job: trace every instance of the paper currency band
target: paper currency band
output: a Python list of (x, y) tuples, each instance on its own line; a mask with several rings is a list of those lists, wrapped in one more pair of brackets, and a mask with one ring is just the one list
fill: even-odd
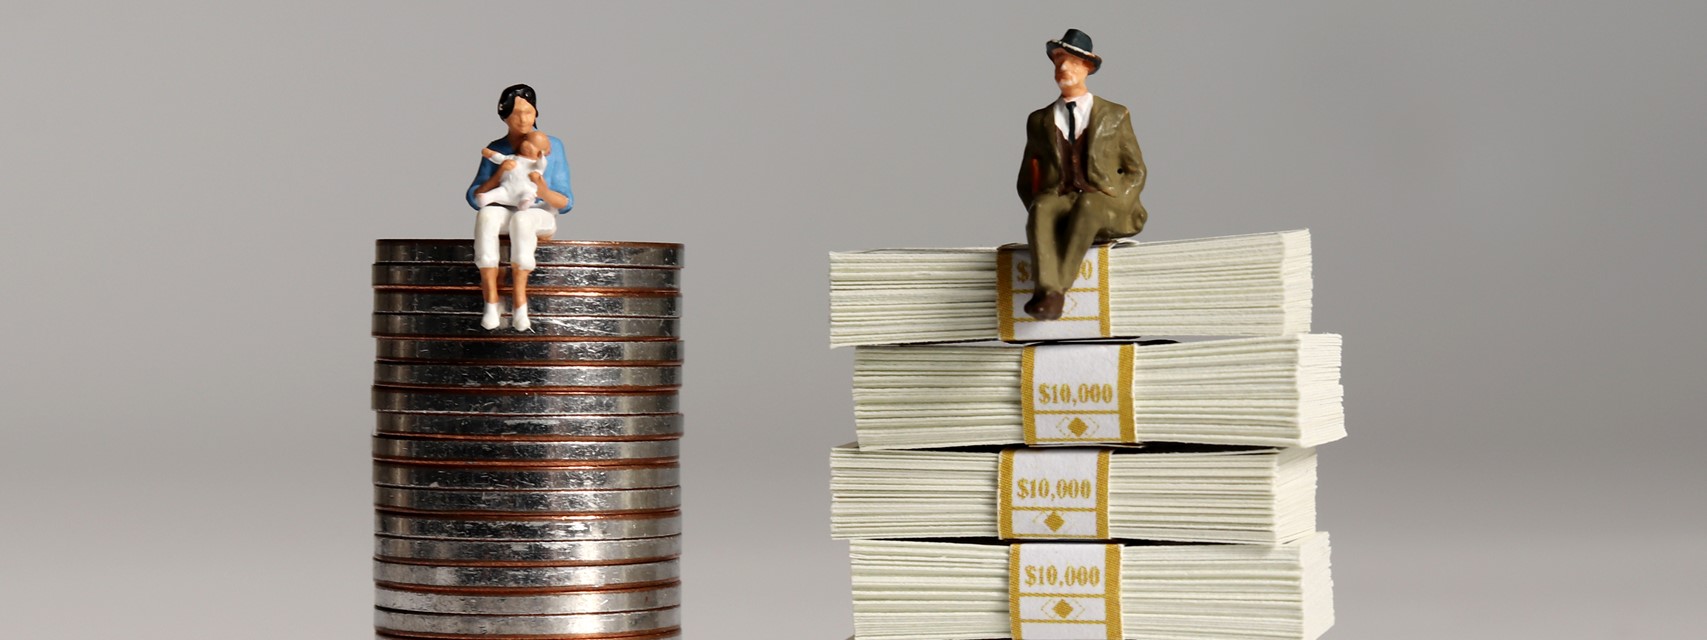
[[(671, 269), (628, 267), (547, 266), (541, 265), (529, 273), (528, 286), (604, 289), (629, 289), (674, 290), (679, 288), (679, 271)], [(372, 284), (377, 287), (396, 286), (466, 286), (479, 284), (479, 270), (471, 263), (461, 265), (410, 263), (384, 263), (372, 265)]]
[(429, 565), (438, 570), (447, 571), (449, 566), (464, 570), (556, 566), (576, 567), (658, 562), (676, 558), (681, 554), (681, 541), (679, 535), (615, 540), (561, 540), (501, 541), (404, 538), (380, 535), (375, 537), (375, 555), (377, 560), (390, 564)]
[(375, 605), (381, 608), (402, 611), (472, 615), (549, 615), (607, 613), (653, 610), (680, 605), (680, 583), (663, 586), (540, 595), (484, 595), (429, 593), (380, 587), (375, 587)]
[(569, 441), (424, 439), (380, 435), (374, 437), (372, 451), (375, 458), (383, 461), (429, 463), (443, 461), (503, 461), (516, 463), (578, 461), (627, 461), (629, 465), (647, 462), (674, 462), (679, 453), (679, 441), (675, 438), (648, 440), (610, 441)]
[[(997, 509), (998, 537), (1005, 540), (1028, 539), (1110, 539), (1109, 490), (1110, 451), (1106, 449), (1091, 451), (1085, 449), (1005, 448), (998, 454)], [(1074, 483), (1074, 490), (1090, 489), (1087, 496), (1074, 491), (1070, 498), (1058, 495), (1028, 496), (1019, 486), (1020, 482), (1045, 485), (1043, 489), (1032, 489), (1036, 493), (1055, 493), (1062, 482)]]
[(591, 514), (654, 511), (680, 508), (680, 495), (677, 487), (642, 489), (608, 490), (497, 491), (451, 489), (420, 489), (389, 487), (374, 487), (375, 505), (398, 511), (468, 512), (473, 511), (528, 515), (536, 513)]
[[(531, 315), (678, 317), (680, 313), (680, 295), (639, 295), (604, 292), (528, 291), (528, 308)], [(373, 311), (384, 313), (436, 313), (477, 315), (482, 312), (483, 300), (478, 288), (469, 287), (461, 291), (380, 289), (374, 292)]]
[(555, 468), (451, 468), (380, 462), (373, 465), (373, 482), (377, 485), (404, 488), (450, 488), (478, 490), (608, 490), (678, 487), (680, 475), (677, 464), (575, 466)]
[(463, 338), (418, 339), (381, 337), (376, 339), (376, 358), (384, 360), (455, 362), (490, 364), (559, 364), (605, 362), (616, 362), (636, 364), (668, 364), (682, 362), (683, 344), (679, 341), (567, 341), (545, 340), (490, 340)]
[(374, 366), (374, 381), (379, 384), (407, 386), (496, 388), (503, 389), (532, 388), (588, 388), (661, 389), (678, 388), (681, 384), (681, 368), (677, 366), (611, 364), (593, 365), (469, 365), (453, 364), (376, 362)]
[(525, 334), (509, 329), (485, 330), (475, 317), (463, 314), (400, 314), (374, 313), (370, 330), (375, 337), (430, 337), (453, 336), (482, 338), (519, 335), (587, 338), (597, 341), (629, 339), (673, 339), (679, 337), (679, 321), (673, 318), (567, 316), (530, 316), (531, 330)]
[(590, 516), (578, 515), (571, 516), (557, 515), (489, 518), (464, 515), (441, 517), (392, 513), (381, 510), (376, 513), (376, 534), (399, 537), (481, 541), (616, 540), (673, 536), (681, 533), (680, 511)]
[[(684, 245), (669, 243), (583, 241), (542, 241), (536, 246), (535, 261), (542, 265), (610, 265), (664, 267), (679, 267), (683, 265)], [(472, 242), (465, 240), (435, 239), (384, 239), (376, 241), (375, 262), (431, 262), (472, 264), (474, 257)], [(507, 258), (509, 254), (507, 240), (501, 242), (500, 256)]]
[(518, 439), (537, 438), (560, 439), (565, 438), (648, 438), (678, 436), (683, 433), (683, 416), (679, 414), (631, 415), (539, 415), (535, 416), (381, 412), (376, 414), (378, 433), (481, 438), (508, 437)]
[[(1061, 640), (1121, 640), (1125, 637), (1123, 620), (1121, 575), (1123, 547), (1118, 544), (1023, 543), (1011, 545), (1009, 551), (1009, 600), (1010, 636), (1015, 640), (1042, 638)], [(1084, 589), (1085, 584), (1069, 579), (1070, 574), (1086, 575), (1085, 571), (1095, 571), (1101, 587), (1095, 591)], [(1043, 580), (1033, 583), (1033, 579), (1044, 577), (1044, 572), (1055, 581)], [(1086, 601), (1094, 605), (1086, 608)]]
[(519, 415), (590, 415), (678, 414), (678, 397), (675, 391), (580, 392), (542, 391), (514, 393), (461, 390), (457, 391), (425, 390), (375, 385), (372, 392), (372, 408), (376, 411)]
[(375, 560), (372, 566), (375, 582), (403, 590), (429, 590), (476, 593), (498, 590), (573, 590), (661, 584), (679, 579), (680, 573), (678, 560), (603, 566), (465, 567), (404, 564)]
[[(1024, 442), (1030, 446), (1112, 443), (1137, 444), (1135, 401), (1133, 387), (1135, 343), (1100, 345), (1035, 345), (1023, 347), (1021, 354), (1021, 374), (1018, 392), (1021, 402), (1021, 419)], [(1100, 409), (1083, 408), (1047, 409), (1039, 407), (1039, 384), (1080, 392), (1078, 387), (1087, 383), (1107, 388), (1111, 393), (1096, 404)], [(1114, 431), (1100, 434), (1095, 428), (1079, 434), (1071, 428), (1077, 420), (1079, 425), (1101, 424), (1103, 420), (1113, 420)], [(1047, 434), (1043, 424), (1070, 425)], [(1057, 407), (1072, 407), (1079, 403), (1064, 403)]]
[(489, 616), (419, 613), (375, 608), (375, 626), (378, 631), (423, 634), (437, 634), (426, 637), (442, 638), (512, 636), (516, 637), (545, 636), (555, 640), (600, 640), (621, 638), (627, 640), (644, 632), (662, 632), (680, 628), (679, 608), (669, 607), (649, 611), (548, 615)]
[(1027, 342), (1043, 340), (1101, 338), (1113, 336), (1110, 304), (1109, 251), (1112, 244), (1097, 244), (1092, 247), (1086, 259), (1095, 261), (1094, 280), (1076, 279), (1066, 293), (1070, 296), (1095, 294), (1095, 298), (1081, 308), (1070, 299), (1064, 316), (1056, 320), (1041, 321), (1026, 316), (1021, 309), (1023, 301), (1030, 297), (1031, 291), (1019, 282), (1015, 271), (1016, 255), (1024, 255), (1023, 260), (1030, 261), (1029, 250), (1025, 245), (1009, 244), (996, 249), (996, 276), (995, 283), (998, 338), (1007, 342)]

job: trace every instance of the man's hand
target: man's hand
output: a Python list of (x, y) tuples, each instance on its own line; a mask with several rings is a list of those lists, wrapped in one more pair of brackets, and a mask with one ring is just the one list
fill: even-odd
[(545, 190), (548, 188), (540, 172), (531, 172), (527, 177), (541, 190)]

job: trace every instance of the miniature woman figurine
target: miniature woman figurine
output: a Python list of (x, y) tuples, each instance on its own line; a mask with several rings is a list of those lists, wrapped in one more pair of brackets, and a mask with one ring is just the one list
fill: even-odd
[(1049, 105), (1030, 114), (1027, 121), (1027, 141), (1017, 183), (1018, 193), (1028, 211), (1027, 236), (1036, 269), (1034, 295), (1023, 308), (1031, 317), (1044, 320), (1058, 319), (1062, 314), (1066, 292), (1073, 284), (1085, 255), (1093, 244), (1140, 233), (1148, 216), (1138, 197), (1146, 181), (1146, 170), (1126, 107), (1090, 94), (1084, 80), (1100, 68), (1101, 58), (1092, 51), (1091, 37), (1076, 29), (1069, 29), (1061, 39), (1046, 42), (1046, 52), (1054, 65), (1060, 97)]
[[(524, 83), (505, 88), (499, 98), (497, 112), (508, 128), (506, 136), (490, 142), (482, 152), (506, 156), (536, 154), (532, 159), (543, 163), (543, 171), (520, 168), (517, 158), (507, 158), (496, 164), (483, 158), (466, 195), (467, 203), (477, 211), (474, 235), (475, 263), (479, 269), (484, 305), (481, 327), (494, 330), (502, 323), (499, 290), (499, 235), (510, 236), (513, 295), (512, 327), (521, 331), (528, 330), (526, 286), (528, 276), (535, 267), (534, 255), (538, 239), (550, 239), (556, 231), (556, 216), (570, 211), (573, 205), (569, 168), (561, 141), (554, 136), (544, 136), (545, 149), (538, 148), (541, 134), (536, 131), (537, 99), (534, 89)], [(506, 183), (506, 175), (515, 171), (525, 172), (525, 178), (533, 187), (534, 199), (523, 204), (506, 204), (484, 195), (506, 184), (514, 184), (514, 175)]]

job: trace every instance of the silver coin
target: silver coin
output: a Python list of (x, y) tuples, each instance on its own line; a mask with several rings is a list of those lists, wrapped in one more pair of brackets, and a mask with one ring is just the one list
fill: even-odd
[(523, 463), (528, 462), (649, 460), (674, 459), (679, 455), (679, 441), (675, 439), (618, 441), (576, 441), (420, 439), (381, 435), (373, 438), (373, 456), (390, 461), (404, 460), (425, 461), (502, 461)]
[(612, 540), (537, 540), (515, 541), (454, 540), (393, 537), (381, 535), (375, 537), (375, 556), (381, 559), (451, 565), (512, 567), (527, 565), (601, 565), (658, 561), (675, 558), (682, 552), (680, 535)]
[(571, 415), (584, 414), (605, 415), (652, 414), (673, 414), (678, 412), (678, 397), (676, 391), (606, 391), (594, 393), (555, 392), (499, 393), (430, 390), (377, 386), (372, 391), (372, 408), (377, 411), (517, 415)]
[(680, 472), (675, 464), (635, 466), (585, 466), (565, 468), (469, 468), (422, 466), (387, 463), (374, 463), (373, 481), (376, 485), (406, 488), (446, 488), (483, 490), (608, 490), (678, 487)]
[[(679, 270), (664, 268), (590, 266), (556, 266), (540, 265), (530, 273), (528, 279), (528, 287), (553, 288), (640, 290), (678, 290)], [(464, 286), (479, 285), (479, 270), (472, 264), (380, 263), (372, 266), (372, 285), (379, 287), (402, 286)]]
[(644, 341), (581, 341), (457, 339), (419, 339), (378, 337), (376, 341), (376, 358), (388, 360), (417, 360), (519, 364), (534, 364), (584, 362), (631, 362), (664, 363), (681, 362), (683, 354), (683, 342), (672, 340)]
[(526, 332), (514, 330), (506, 322), (496, 329), (488, 330), (481, 327), (477, 317), (465, 314), (397, 314), (375, 313), (372, 317), (371, 332), (377, 337), (416, 336), (504, 337), (509, 336), (549, 336), (618, 339), (623, 338), (675, 338), (679, 335), (678, 320), (674, 318), (563, 316), (530, 316), (530, 329)]
[[(373, 640), (486, 640), (491, 637), (486, 635), (464, 636), (437, 634), (426, 636), (400, 634), (395, 632), (389, 633), (377, 629)], [(581, 640), (681, 640), (683, 636), (680, 629), (655, 632), (638, 635), (625, 634), (619, 637), (585, 637)], [(556, 636), (546, 636), (538, 640), (577, 640), (572, 637)], [(851, 636), (848, 640), (854, 640)]]
[(591, 516), (542, 516), (525, 518), (507, 517), (495, 519), (444, 518), (381, 512), (376, 513), (376, 533), (384, 536), (487, 541), (582, 540), (615, 540), (672, 536), (681, 534), (680, 511), (651, 513)]
[(500, 435), (515, 435), (519, 437), (564, 437), (569, 440), (584, 437), (657, 437), (661, 435), (681, 435), (682, 413), (657, 413), (646, 415), (459, 415), (455, 413), (388, 413), (377, 413), (377, 430), (382, 433), (404, 433), (408, 435), (472, 435), (476, 437), (496, 437)]
[(433, 587), (517, 589), (522, 588), (601, 588), (626, 585), (656, 584), (680, 579), (678, 560), (601, 566), (472, 567), (460, 566), (435, 566), (393, 563), (376, 560), (373, 564), (374, 581), (386, 584)]
[(574, 438), (579, 437), (639, 437), (678, 436), (683, 433), (683, 416), (679, 414), (621, 415), (474, 415), (433, 413), (403, 413), (377, 412), (377, 432), (396, 434), (480, 436), (554, 436)]
[(679, 490), (675, 487), (644, 489), (606, 490), (494, 491), (448, 489), (414, 489), (381, 486), (373, 488), (376, 506), (415, 511), (531, 513), (586, 513), (652, 511), (678, 508), (680, 504)]
[(672, 585), (627, 589), (605, 589), (546, 594), (510, 595), (487, 595), (423, 592), (381, 587), (375, 587), (375, 605), (384, 609), (419, 612), (473, 615), (546, 615), (619, 612), (651, 610), (680, 605), (680, 585)]
[(681, 367), (645, 365), (557, 365), (535, 366), (375, 362), (374, 379), (378, 384), (443, 387), (525, 388), (673, 388), (681, 385)]
[[(596, 241), (543, 241), (536, 246), (535, 261), (540, 264), (585, 265), (613, 265), (667, 267), (681, 267), (684, 253), (683, 245), (671, 243)], [(472, 263), (474, 256), (472, 241), (443, 239), (383, 239), (376, 243), (375, 262), (429, 262)], [(500, 242), (500, 257), (507, 262), (510, 252), (507, 239)]]
[[(652, 295), (616, 294), (600, 292), (538, 291), (528, 293), (529, 316), (617, 316), (676, 317), (680, 315), (680, 295)], [(380, 289), (375, 291), (373, 311), (385, 313), (435, 313), (476, 315), (483, 311), (483, 299), (478, 289), (472, 288), (465, 291)]]
[(571, 640), (577, 636), (618, 640), (633, 640), (630, 636), (650, 631), (672, 630), (680, 626), (679, 608), (669, 607), (655, 610), (618, 613), (600, 613), (545, 615), (482, 616), (406, 612), (379, 608), (375, 609), (375, 627), (381, 631), (450, 635), (548, 636), (554, 640)]

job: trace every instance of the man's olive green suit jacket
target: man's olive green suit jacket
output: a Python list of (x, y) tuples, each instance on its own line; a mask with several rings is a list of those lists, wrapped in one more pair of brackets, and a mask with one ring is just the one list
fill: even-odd
[[(1086, 181), (1109, 198), (1100, 203), (1111, 224), (1107, 235), (1100, 239), (1129, 236), (1142, 230), (1148, 214), (1138, 199), (1146, 179), (1146, 170), (1138, 143), (1130, 123), (1129, 110), (1122, 105), (1093, 96), (1093, 103), (1086, 128)], [(1058, 192), (1065, 177), (1055, 145), (1055, 137), (1060, 135), (1053, 116), (1054, 103), (1029, 114), (1027, 125), (1027, 141), (1017, 183), (1020, 198), (1030, 212), (1038, 195)]]

